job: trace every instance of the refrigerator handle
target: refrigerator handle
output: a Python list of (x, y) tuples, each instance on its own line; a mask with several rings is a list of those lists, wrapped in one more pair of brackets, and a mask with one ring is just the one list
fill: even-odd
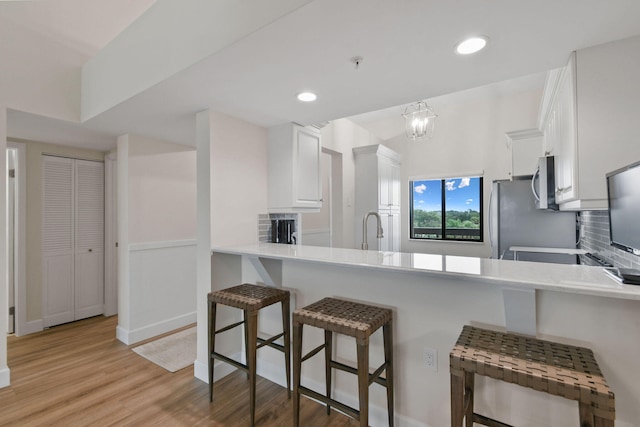
[(535, 199), (537, 200), (535, 201), (540, 201), (540, 197), (535, 188), (535, 179), (539, 176), (540, 172), (540, 170), (539, 166), (538, 166), (531, 180), (531, 189)]
[(492, 213), (492, 202), (494, 191), (493, 184), (492, 187), (489, 198), (488, 220), (489, 238), (491, 251), (492, 253), (492, 258), (493, 256), (493, 251), (494, 247), (492, 227), (493, 220)]

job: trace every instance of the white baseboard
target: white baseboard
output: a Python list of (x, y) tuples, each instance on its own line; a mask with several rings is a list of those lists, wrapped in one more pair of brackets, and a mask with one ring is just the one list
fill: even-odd
[(10, 384), (10, 370), (9, 368), (5, 368), (0, 370), (0, 388), (8, 387)]
[(119, 325), (116, 329), (116, 338), (125, 344), (130, 345), (177, 329), (191, 324), (196, 323), (197, 315), (196, 311), (186, 314), (142, 327), (132, 330), (126, 330)]

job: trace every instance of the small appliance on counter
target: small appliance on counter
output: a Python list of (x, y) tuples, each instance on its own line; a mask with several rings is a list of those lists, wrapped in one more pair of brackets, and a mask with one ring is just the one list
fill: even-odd
[(271, 243), (296, 244), (296, 239), (295, 220), (291, 219), (272, 219), (271, 222)]

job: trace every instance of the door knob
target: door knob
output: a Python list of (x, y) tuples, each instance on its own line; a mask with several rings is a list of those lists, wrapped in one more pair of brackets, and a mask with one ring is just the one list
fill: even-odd
[(92, 252), (92, 249), (89, 249), (88, 252)]

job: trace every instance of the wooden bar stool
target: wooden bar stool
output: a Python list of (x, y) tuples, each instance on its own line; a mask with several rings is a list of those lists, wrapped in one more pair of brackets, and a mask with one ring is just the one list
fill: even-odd
[[(368, 399), (369, 387), (373, 381), (387, 388), (389, 426), (393, 426), (394, 413), (393, 408), (392, 311), (388, 309), (334, 298), (326, 298), (293, 312), (294, 352), (293, 358), (294, 382), (293, 402), (294, 408), (294, 426), (299, 427), (300, 395), (305, 395), (327, 404), (327, 415), (332, 405), (359, 421), (361, 426), (368, 426)], [(359, 409), (357, 410), (331, 398), (331, 367), (358, 375)], [(301, 363), (318, 353), (324, 347), (325, 355), (326, 397), (301, 385)], [(357, 346), (357, 369), (332, 360), (332, 332), (355, 337)], [(383, 327), (384, 353), (385, 361), (373, 374), (369, 373), (369, 338), (379, 327)], [(324, 343), (302, 357), (303, 324), (324, 329)], [(384, 370), (386, 379), (380, 376)]]
[[(255, 419), (256, 365), (256, 350), (264, 346), (268, 346), (283, 352), (285, 357), (287, 389), (290, 397), (290, 329), (289, 325), (290, 319), (289, 311), (290, 303), (290, 291), (270, 287), (247, 284), (237, 286), (209, 293), (208, 298), (208, 349), (210, 357), (208, 362), (209, 374), (209, 392), (210, 402), (213, 402), (213, 390), (214, 360), (217, 359), (230, 364), (246, 372), (249, 378), (250, 398), (250, 424), (254, 427)], [(244, 333), (246, 356), (246, 364), (234, 360), (215, 351), (215, 335), (244, 324)], [(258, 325), (257, 327), (258, 310), (278, 302), (282, 303), (282, 310), (283, 332), (270, 338), (264, 339), (257, 337)], [(216, 309), (218, 303), (243, 310), (243, 321), (226, 326), (220, 329), (216, 329)], [(280, 345), (274, 341), (284, 336), (284, 345)]]
[(473, 412), (474, 373), (578, 401), (579, 406), (580, 427), (614, 427), (615, 407), (614, 396), (600, 370), (591, 350), (509, 333), (496, 332), (465, 325), (450, 356), (452, 427), (461, 427), (466, 416), (466, 427), (471, 427), (474, 422), (482, 425), (503, 427), (508, 425)]

